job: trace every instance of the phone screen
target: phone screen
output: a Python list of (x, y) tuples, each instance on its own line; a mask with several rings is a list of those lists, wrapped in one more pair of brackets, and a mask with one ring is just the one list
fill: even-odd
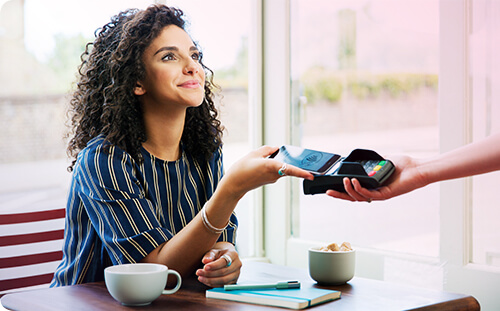
[(285, 145), (272, 155), (270, 157), (288, 164), (290, 164), (317, 174), (323, 174), (329, 170), (341, 157), (340, 155), (298, 147), (296, 146)]

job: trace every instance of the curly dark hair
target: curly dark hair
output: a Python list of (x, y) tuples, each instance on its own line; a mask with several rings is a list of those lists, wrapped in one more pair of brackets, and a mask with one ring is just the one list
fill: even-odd
[[(133, 92), (136, 83), (145, 77), (145, 67), (142, 60), (143, 52), (161, 32), (165, 26), (175, 25), (185, 30), (185, 22), (182, 10), (162, 5), (153, 5), (144, 10), (130, 9), (113, 16), (110, 22), (95, 31), (95, 42), (88, 43), (81, 57), (82, 63), (78, 69), (79, 77), (75, 91), (72, 96), (69, 109), (70, 129), (68, 136), (72, 136), (67, 147), (68, 155), (74, 159), (68, 170), (73, 170), (78, 154), (90, 140), (101, 134), (105, 135), (106, 141), (126, 151), (138, 162), (143, 161), (140, 151), (142, 143), (147, 140), (141, 106), (137, 96)], [(188, 108), (183, 133), (181, 140), (185, 151), (198, 159), (208, 159), (221, 144), (223, 127), (217, 118), (218, 112), (214, 103), (214, 91), (219, 88), (213, 83), (213, 72), (200, 61), (206, 76), (204, 88), (205, 94), (203, 102), (200, 106)]]

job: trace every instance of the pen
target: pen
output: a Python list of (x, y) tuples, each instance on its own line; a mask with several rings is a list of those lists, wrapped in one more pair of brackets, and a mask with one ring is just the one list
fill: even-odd
[(276, 283), (268, 284), (252, 284), (240, 285), (236, 284), (224, 285), (224, 290), (228, 291), (233, 290), (247, 290), (270, 289), (293, 289), (300, 288), (300, 282), (295, 280), (293, 281), (281, 281)]

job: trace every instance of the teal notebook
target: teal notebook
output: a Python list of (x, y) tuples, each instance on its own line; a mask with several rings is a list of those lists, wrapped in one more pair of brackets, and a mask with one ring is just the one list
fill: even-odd
[(283, 289), (279, 290), (275, 289), (245, 290), (236, 290), (226, 291), (222, 288), (214, 288), (206, 291), (206, 297), (211, 298), (264, 305), (288, 308), (293, 309), (302, 309), (322, 303), (334, 300), (340, 298), (341, 292), (339, 291), (322, 289), (311, 287), (304, 287), (299, 289)]

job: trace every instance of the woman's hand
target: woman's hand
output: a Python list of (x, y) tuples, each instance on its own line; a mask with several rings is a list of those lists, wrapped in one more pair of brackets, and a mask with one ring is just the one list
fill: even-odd
[[(225, 174), (223, 179), (228, 187), (231, 187), (231, 192), (241, 197), (247, 192), (264, 185), (273, 183), (283, 176), (291, 176), (312, 180), (315, 176), (309, 172), (289, 164), (284, 167), (282, 162), (267, 157), (278, 149), (277, 147), (263, 146), (246, 155), (231, 166), (231, 167)], [(280, 169), (283, 175), (279, 173)]]
[(419, 168), (419, 161), (407, 156), (400, 156), (391, 161), (395, 164), (395, 169), (386, 186), (374, 190), (370, 190), (363, 188), (358, 180), (354, 178), (350, 180), (349, 178), (343, 178), (344, 186), (346, 193), (339, 192), (334, 190), (329, 190), (325, 193), (332, 197), (338, 198), (351, 201), (365, 201), (370, 202), (373, 200), (385, 200), (411, 191), (424, 186), (428, 183)]
[(199, 281), (204, 284), (211, 287), (220, 287), (226, 284), (233, 284), (238, 280), (242, 263), (237, 252), (232, 244), (227, 242), (217, 242), (215, 247), (207, 252), (201, 260), (204, 265), (202, 269), (198, 269), (196, 272)]

